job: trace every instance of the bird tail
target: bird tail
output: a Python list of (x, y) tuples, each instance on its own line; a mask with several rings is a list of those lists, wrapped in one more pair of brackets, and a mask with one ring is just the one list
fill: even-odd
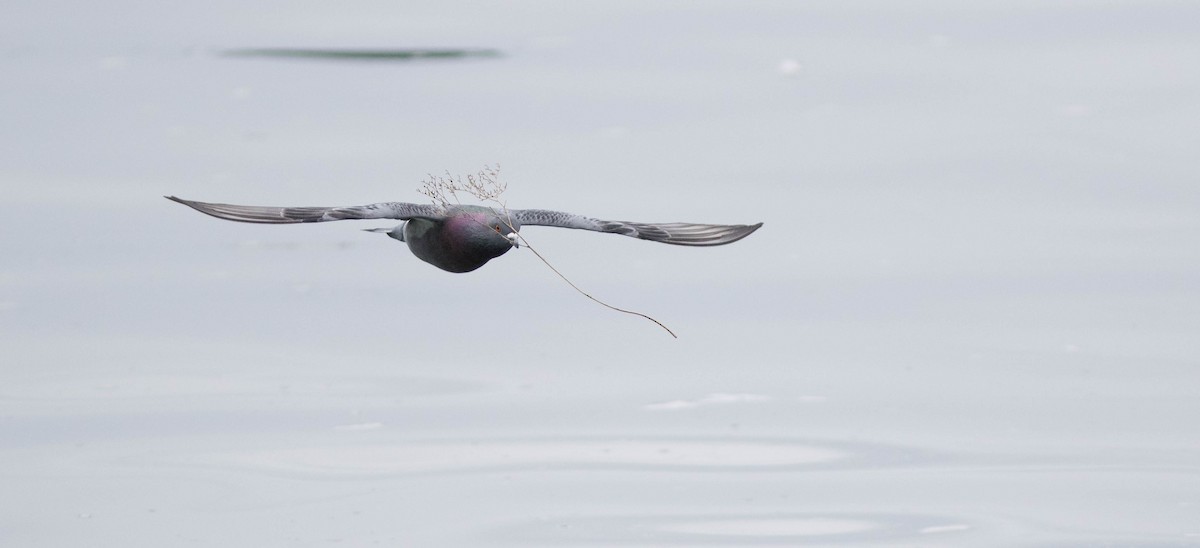
[(403, 231), (404, 225), (402, 224), (392, 228), (380, 228), (362, 229), (367, 232), (380, 233), (385, 234), (392, 238), (404, 242)]

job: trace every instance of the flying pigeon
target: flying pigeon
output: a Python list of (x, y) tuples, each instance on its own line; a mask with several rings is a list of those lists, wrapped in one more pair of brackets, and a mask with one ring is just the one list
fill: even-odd
[(751, 225), (724, 225), (681, 223), (643, 223), (603, 220), (557, 211), (534, 209), (497, 210), (483, 206), (418, 204), (398, 202), (388, 202), (346, 207), (263, 207), (201, 202), (166, 196), (170, 200), (180, 203), (216, 218), (249, 223), (284, 224), (369, 219), (396, 219), (406, 221), (390, 229), (380, 228), (366, 230), (383, 233), (406, 244), (412, 253), (420, 259), (445, 271), (460, 273), (472, 271), (520, 244), (517, 232), (523, 226), (549, 226), (605, 232), (675, 245), (692, 246), (714, 246), (732, 243), (746, 237), (762, 226), (762, 222)]

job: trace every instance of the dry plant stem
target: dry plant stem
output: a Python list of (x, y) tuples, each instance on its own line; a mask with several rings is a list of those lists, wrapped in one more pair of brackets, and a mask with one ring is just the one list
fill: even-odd
[(431, 199), (435, 205), (443, 209), (448, 208), (452, 204), (462, 204), (457, 193), (462, 192), (468, 193), (482, 201), (491, 201), (501, 205), (500, 197), (506, 189), (506, 184), (499, 180), (499, 167), (498, 163), (495, 167), (487, 166), (477, 174), (468, 175), (465, 180), (460, 176), (455, 176), (446, 171), (446, 176), (437, 176), (430, 174), (419, 191)]
[(587, 298), (605, 307), (618, 312), (642, 317), (656, 324), (677, 339), (677, 335), (663, 323), (646, 314), (613, 306), (585, 292), (557, 269), (543, 256), (516, 230), (505, 202), (500, 199), (507, 185), (499, 180), (499, 163), (495, 167), (487, 166), (479, 173), (467, 176), (465, 180), (460, 176), (456, 177), (447, 172), (445, 176), (429, 175), (419, 192), (430, 198), (436, 205), (444, 210), (453, 203), (461, 204), (458, 193), (463, 192), (470, 194), (481, 201), (494, 203), (499, 206), (498, 216), (502, 211), (505, 222), (524, 246), (573, 289)]

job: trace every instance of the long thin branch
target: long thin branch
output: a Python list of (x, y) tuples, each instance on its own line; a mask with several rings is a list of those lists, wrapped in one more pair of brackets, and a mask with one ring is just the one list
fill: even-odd
[(517, 233), (517, 236), (529, 251), (533, 252), (543, 263), (571, 287), (582, 295), (595, 302), (614, 311), (639, 316), (648, 320), (656, 324), (668, 332), (672, 337), (677, 339), (678, 337), (670, 328), (658, 320), (646, 314), (635, 311), (624, 309), (614, 306), (602, 301), (581, 289), (577, 286), (556, 268), (535, 249), (532, 247), (524, 237)]

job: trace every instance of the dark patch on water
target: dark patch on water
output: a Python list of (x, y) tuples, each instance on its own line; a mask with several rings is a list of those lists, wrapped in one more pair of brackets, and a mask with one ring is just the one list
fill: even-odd
[(251, 57), (348, 61), (387, 62), (425, 60), (450, 60), (468, 58), (493, 58), (501, 56), (501, 51), (492, 49), (367, 49), (306, 48), (244, 48), (224, 50), (220, 52), (222, 56), (233, 57)]

